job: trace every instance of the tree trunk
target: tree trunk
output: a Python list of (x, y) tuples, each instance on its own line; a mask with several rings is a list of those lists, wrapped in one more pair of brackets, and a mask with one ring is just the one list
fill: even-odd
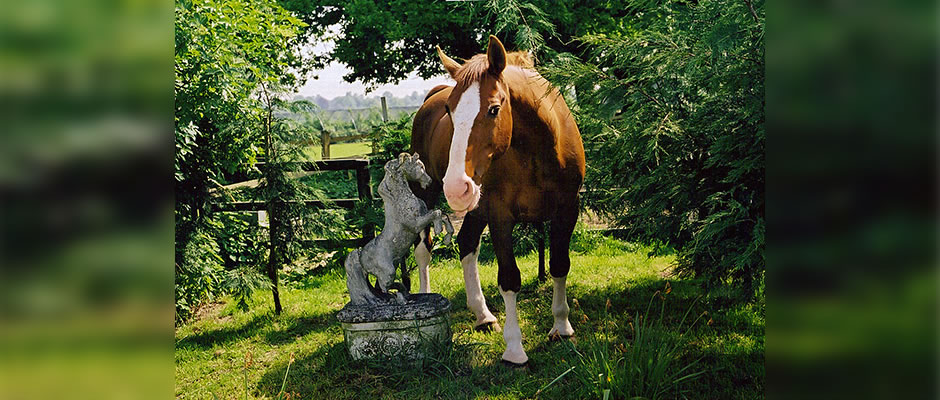
[(273, 297), (276, 315), (281, 315), (282, 308), (279, 296), (278, 280), (277, 271), (279, 263), (278, 249), (275, 243), (274, 232), (274, 224), (273, 219), (270, 225), (272, 234), (271, 235), (269, 251), (269, 257), (267, 271), (268, 276), (272, 284), (271, 288)]
[[(276, 194), (268, 199), (267, 210), (269, 218), (269, 253), (267, 271), (268, 276), (271, 281), (272, 292), (275, 308), (275, 314), (280, 316), (282, 308), (279, 296), (278, 279), (277, 273), (281, 260), (280, 229), (281, 219), (277, 207), (278, 195)], [(273, 168), (274, 163), (278, 162), (275, 152), (274, 142), (271, 130), (273, 107), (271, 100), (265, 88), (264, 93), (267, 105), (267, 113), (265, 121), (266, 156), (268, 157), (268, 164), (265, 173), (268, 186), (279, 180), (274, 179), (274, 174), (281, 173), (277, 169)]]
[[(271, 282), (272, 293), (275, 307), (275, 314), (280, 315), (282, 309), (279, 294), (277, 271), (281, 263), (281, 245), (280, 240), (281, 236), (280, 232), (282, 221), (278, 208), (277, 199), (273, 198), (268, 201), (267, 210), (269, 218), (269, 253), (267, 269), (267, 274)], [(269, 182), (272, 182), (272, 174), (276, 173), (273, 168), (266, 171)]]

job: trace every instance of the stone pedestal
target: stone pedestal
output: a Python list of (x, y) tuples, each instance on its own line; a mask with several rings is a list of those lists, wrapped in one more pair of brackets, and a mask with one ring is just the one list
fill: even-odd
[(447, 314), (450, 308), (450, 302), (440, 294), (409, 294), (404, 305), (393, 300), (377, 306), (360, 306), (348, 304), (338, 313), (337, 318), (342, 324), (347, 347), (353, 359), (360, 360), (369, 359), (416, 360), (424, 358), (429, 350), (444, 345), (449, 346), (452, 336), (449, 325)]

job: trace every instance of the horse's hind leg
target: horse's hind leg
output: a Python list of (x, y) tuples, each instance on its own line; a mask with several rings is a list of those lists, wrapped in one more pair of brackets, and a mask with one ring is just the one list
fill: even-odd
[(431, 250), (430, 227), (425, 227), (420, 234), (420, 239), (414, 250), (415, 258), (418, 269), (419, 277), (419, 286), (418, 293), (430, 293), (429, 273), (429, 269), (431, 258), (430, 248)]
[(410, 291), (411, 286), (410, 275), (407, 266), (407, 259), (403, 259), (399, 264), (401, 271), (401, 280), (402, 284), (406, 291)]
[(572, 234), (577, 221), (579, 208), (577, 194), (569, 200), (560, 203), (556, 214), (552, 219), (550, 227), (550, 271), (553, 281), (552, 313), (554, 318), (554, 324), (549, 333), (550, 338), (568, 337), (573, 336), (574, 331), (568, 319), (569, 311), (566, 295), (566, 280), (570, 267), (569, 247)]
[(437, 234), (442, 230), (441, 223), (441, 216), (442, 214), (440, 210), (434, 210), (419, 218), (418, 226), (425, 226), (420, 232), (420, 240), (415, 249), (415, 257), (419, 272), (419, 293), (430, 293), (429, 272), (432, 245), (430, 224), (434, 223), (434, 233)]
[(538, 222), (533, 225), (537, 233), (537, 245), (539, 262), (538, 265), (538, 281), (543, 283), (546, 279), (545, 262), (544, 252), (545, 248), (545, 242), (544, 225), (542, 222)]
[[(430, 293), (429, 270), (431, 259), (431, 254), (432, 244), (430, 230), (428, 227), (421, 230), (419, 242), (416, 245), (414, 251), (419, 277), (419, 286), (418, 293)], [(413, 182), (408, 182), (412, 191), (420, 200), (424, 202), (427, 209), (433, 209), (434, 204), (440, 195), (440, 192), (435, 190), (422, 188), (417, 184)]]

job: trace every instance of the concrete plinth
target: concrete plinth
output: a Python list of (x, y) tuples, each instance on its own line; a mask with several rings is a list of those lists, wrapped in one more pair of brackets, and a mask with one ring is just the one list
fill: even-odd
[(424, 358), (429, 350), (436, 346), (449, 345), (452, 337), (447, 316), (451, 303), (439, 294), (414, 294), (408, 296), (405, 305), (393, 301), (375, 306), (360, 306), (348, 304), (338, 313), (337, 318), (342, 323), (346, 344), (352, 358), (358, 360), (370, 359), (415, 360)]

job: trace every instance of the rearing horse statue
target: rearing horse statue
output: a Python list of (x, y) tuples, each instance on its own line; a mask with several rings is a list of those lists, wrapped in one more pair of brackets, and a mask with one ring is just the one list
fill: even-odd
[[(431, 179), (417, 155), (413, 156), (403, 152), (397, 160), (392, 160), (385, 164), (385, 175), (378, 188), (378, 192), (384, 203), (385, 217), (385, 224), (380, 234), (360, 249), (355, 250), (349, 254), (345, 262), (347, 286), (350, 296), (350, 302), (356, 305), (376, 305), (391, 287), (395, 287), (396, 266), (402, 263), (407, 256), (412, 245), (423, 231), (433, 223), (436, 235), (446, 228), (445, 245), (449, 240), (454, 230), (449, 221), (443, 217), (440, 210), (429, 211), (427, 206), (410, 189), (409, 182), (416, 182), (423, 188), (431, 183)], [(376, 288), (371, 287), (367, 273), (376, 276)], [(400, 284), (399, 293), (408, 289)], [(399, 302), (403, 302), (400, 295)]]
[[(573, 117), (561, 94), (533, 69), (531, 59), (524, 53), (507, 53), (498, 38), (490, 36), (487, 53), (474, 56), (461, 65), (438, 49), (438, 55), (445, 69), (456, 82), (456, 86), (441, 85), (431, 90), (415, 117), (412, 133), (412, 148), (426, 164), (433, 183), (423, 189), (415, 188), (416, 193), (430, 205), (435, 205), (442, 190), (452, 210), (466, 216), (457, 238), (466, 288), (468, 307), (476, 316), (476, 329), (498, 328), (497, 320), (485, 304), (477, 268), (478, 249), (482, 232), (488, 224), (498, 264), (498, 286), (506, 307), (504, 337), (506, 349), (502, 356), (504, 362), (513, 366), (526, 365), (528, 358), (523, 348), (517, 313), (517, 297), (521, 287), (521, 276), (513, 255), (512, 232), (516, 222), (550, 222), (550, 270), (554, 285), (552, 309), (554, 321), (549, 337), (573, 336), (566, 296), (566, 277), (570, 268), (569, 243), (579, 212), (579, 191), (585, 175), (585, 157), (581, 136)], [(421, 291), (429, 290), (427, 271), (430, 260), (429, 240), (422, 240), (415, 248)]]

